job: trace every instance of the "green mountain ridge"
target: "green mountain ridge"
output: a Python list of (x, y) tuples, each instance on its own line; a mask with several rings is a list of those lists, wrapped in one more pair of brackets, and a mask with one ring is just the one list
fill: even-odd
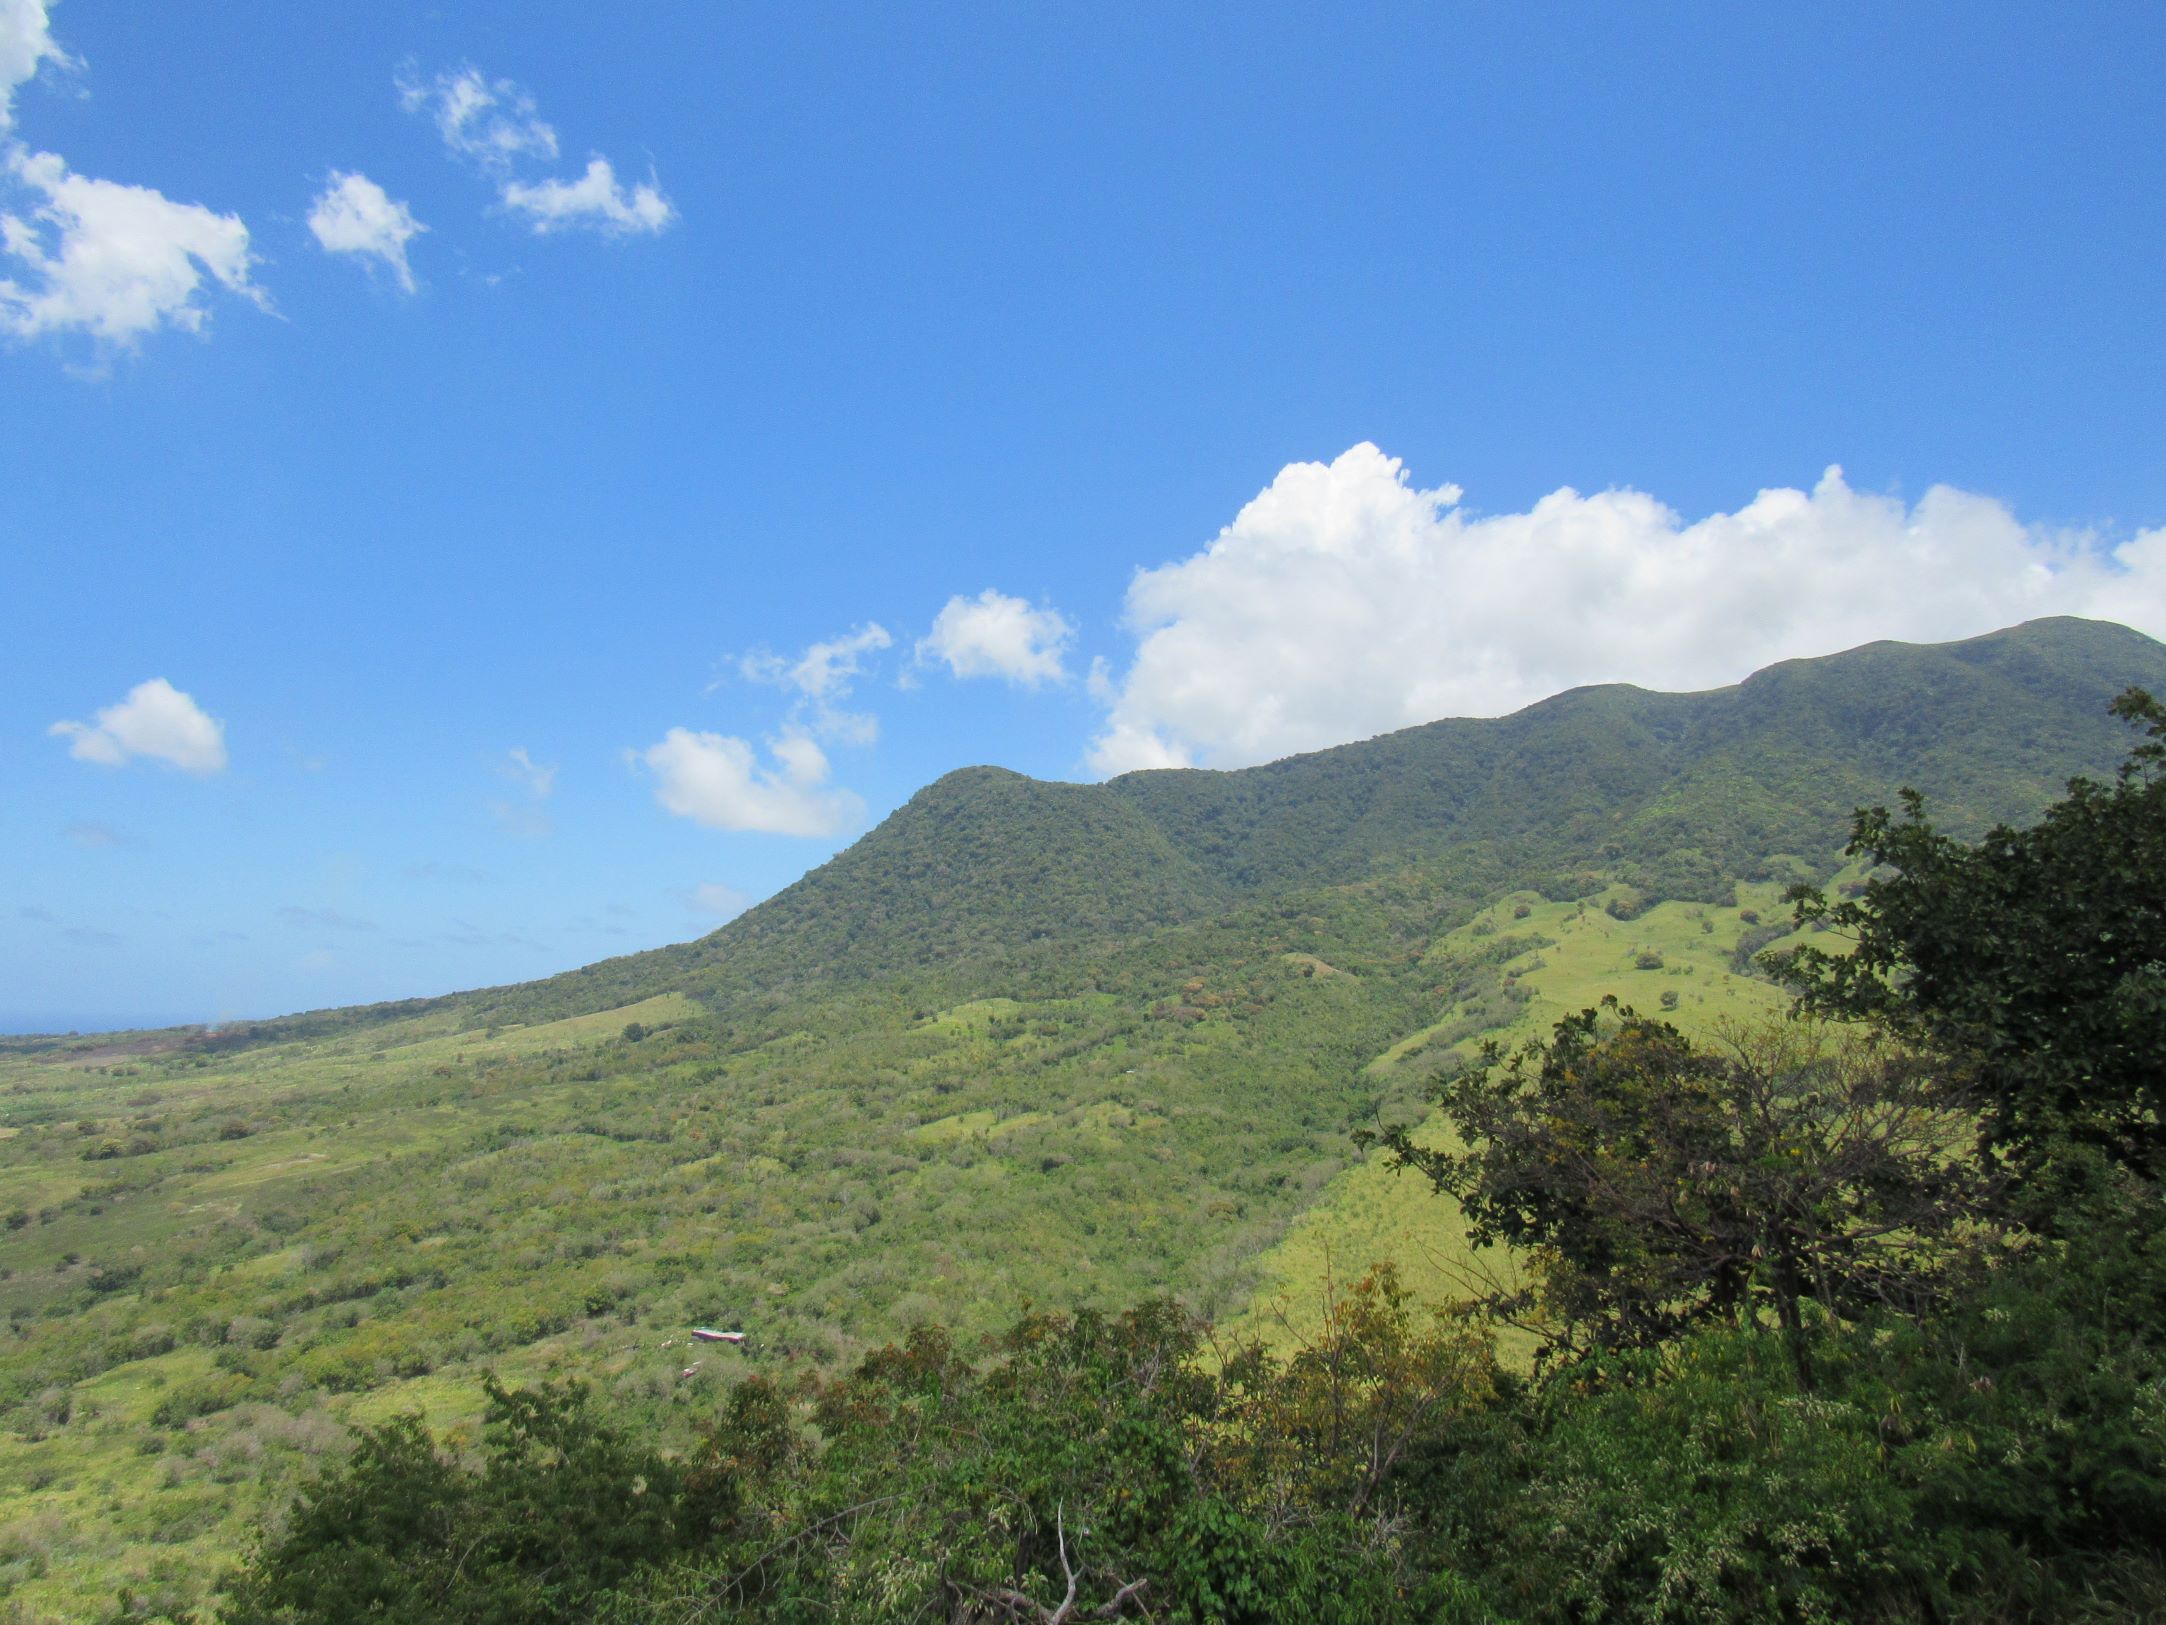
[[(2166, 648), (2116, 623), (2049, 618), (1953, 644), (1872, 643), (1834, 656), (1779, 662), (1732, 687), (1675, 695), (1618, 684), (1572, 690), (1500, 719), (1450, 719), (1242, 770), (1146, 770), (1096, 785), (1041, 781), (989, 765), (959, 769), (927, 786), (843, 853), (702, 940), (599, 962), (549, 979), (449, 997), (498, 1021), (590, 1012), (677, 990), (730, 1012), (833, 985), (1054, 947), (1098, 947), (1202, 920), (1277, 893), (1351, 884), (1418, 863), (1436, 870), (1468, 909), (1505, 885), (1550, 882), (1563, 893), (1597, 870), (1630, 881), (1654, 899), (1720, 900), (1729, 881), (1792, 874), (1770, 861), (1785, 854), (1824, 867), (1846, 835), (1851, 810), (1911, 785), (1929, 797), (1939, 823), (1959, 835), (2027, 815), (2075, 773), (2107, 771), (2124, 744), (2104, 706), (2129, 682), (2166, 689)], [(436, 1001), (405, 1001), (338, 1014), (400, 1018), (433, 1008)]]
[(1147, 770), (1095, 786), (1040, 782), (990, 766), (961, 769), (931, 784), (842, 855), (700, 943), (682, 986), (715, 995), (771, 973), (776, 950), (816, 954), (822, 975), (878, 975), (938, 957), (1061, 939), (1098, 942), (1192, 921), (1269, 893), (1348, 883), (1458, 850), (1470, 888), (1545, 863), (1589, 863), (1608, 845), (1649, 853), (1638, 862), (1665, 896), (1763, 873), (1770, 853), (1829, 853), (1846, 834), (1851, 809), (1908, 783), (1925, 792), (1948, 828), (1969, 832), (2040, 806), (2074, 770), (2104, 771), (2124, 743), (2104, 705), (2127, 682), (2166, 683), (2166, 649), (2113, 624), (2054, 618), (1952, 645), (1872, 644), (1837, 656), (1780, 663), (1731, 688), (1673, 696), (1617, 684), (1571, 691), (1499, 720), (1446, 720), (1245, 770)]

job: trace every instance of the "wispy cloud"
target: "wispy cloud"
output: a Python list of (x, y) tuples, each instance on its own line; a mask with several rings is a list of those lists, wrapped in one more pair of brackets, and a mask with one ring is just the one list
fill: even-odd
[(449, 927), (424, 936), (393, 939), (396, 946), (407, 947), (449, 946), (467, 948), (512, 947), (536, 951), (547, 951), (547, 945), (521, 931), (491, 931), (463, 919), (454, 919)]
[(307, 225), (324, 251), (376, 261), (388, 270), (408, 294), (417, 288), (408, 259), (407, 244), (428, 229), (415, 219), (408, 204), (391, 199), (380, 185), (359, 172), (333, 172), (311, 207)]
[(535, 167), (552, 163), (560, 156), (556, 130), (542, 118), (534, 96), (511, 79), (489, 77), (472, 65), (426, 77), (410, 64), (394, 78), (402, 107), (433, 122), (448, 152), (493, 180), (503, 210), (524, 220), (538, 236), (577, 230), (608, 236), (651, 235), (665, 231), (679, 216), (655, 176), (625, 185), (608, 157), (590, 153), (584, 170), (573, 178), (534, 173)]
[(695, 885), (687, 894), (686, 901), (695, 912), (726, 920), (743, 912), (751, 903), (749, 895), (731, 886), (709, 882)]
[(516, 782), (526, 794), (523, 800), (493, 799), (488, 803), (491, 815), (505, 832), (523, 839), (545, 839), (555, 833), (555, 822), (539, 804), (553, 795), (558, 770), (555, 766), (538, 764), (524, 746), (506, 752), (499, 769), (503, 776)]
[(17, 908), (17, 917), (25, 922), (54, 927), (54, 935), (67, 942), (80, 946), (110, 946), (119, 944), (124, 940), (118, 933), (105, 929), (77, 924), (62, 924), (51, 910), (39, 905), (25, 905)]
[(558, 770), (555, 765), (543, 765), (535, 762), (526, 747), (516, 747), (507, 752), (507, 759), (512, 775), (521, 781), (536, 799), (547, 799), (553, 792)]
[(464, 864), (425, 861), (406, 864), (400, 872), (406, 880), (421, 882), (436, 881), (464, 884), (486, 884), (494, 878), (489, 873), (476, 867)]
[(542, 809), (534, 805), (498, 798), (488, 801), (488, 811), (502, 832), (523, 840), (545, 840), (556, 833), (556, 822)]
[(275, 912), (280, 923), (297, 930), (334, 931), (345, 933), (371, 933), (378, 930), (376, 923), (370, 920), (348, 916), (330, 908), (312, 908), (286, 904)]
[(404, 110), (432, 119), (448, 151), (491, 174), (505, 173), (517, 159), (555, 160), (559, 150), (555, 130), (541, 118), (532, 96), (510, 79), (490, 79), (471, 65), (424, 79), (410, 63), (393, 79)]
[(868, 713), (849, 711), (843, 705), (867, 670), (870, 657), (892, 646), (893, 638), (882, 625), (873, 621), (834, 638), (810, 644), (797, 658), (783, 657), (763, 648), (745, 654), (737, 664), (747, 680), (787, 690), (796, 696), (784, 726), (788, 732), (806, 732), (846, 744), (867, 745), (878, 739), (878, 719)]

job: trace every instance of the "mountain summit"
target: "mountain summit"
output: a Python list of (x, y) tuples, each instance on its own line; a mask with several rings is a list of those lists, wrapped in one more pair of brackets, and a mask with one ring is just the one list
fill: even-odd
[(544, 982), (468, 996), (503, 1011), (572, 1001), (597, 1009), (666, 991), (685, 991), (725, 1007), (795, 989), (1046, 949), (1100, 947), (1291, 891), (1352, 884), (1416, 864), (1439, 874), (1469, 903), (1511, 885), (1598, 872), (1631, 882), (1654, 898), (1716, 899), (1731, 881), (1828, 867), (1847, 834), (1851, 810), (1912, 786), (1927, 795), (1937, 821), (1960, 834), (2029, 815), (2076, 773), (2108, 771), (2126, 745), (2106, 703), (2130, 683), (2166, 691), (2166, 646), (2118, 624), (2053, 617), (1949, 645), (1875, 643), (1829, 657), (1780, 662), (1729, 688), (1673, 695), (1616, 683), (1572, 690), (1500, 719), (1449, 719), (1244, 770), (1153, 769), (1092, 786), (1041, 781), (991, 766), (958, 769), (924, 788), (845, 852), (697, 943), (609, 961)]

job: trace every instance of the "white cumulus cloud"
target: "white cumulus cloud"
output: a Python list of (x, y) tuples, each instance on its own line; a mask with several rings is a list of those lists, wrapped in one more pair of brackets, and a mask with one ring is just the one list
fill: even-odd
[(15, 147), (4, 154), (6, 177), (43, 199), (26, 213), (0, 212), (0, 251), (28, 270), (28, 283), (0, 277), (0, 326), (20, 337), (75, 330), (122, 349), (164, 325), (199, 332), (207, 322), (206, 281), (263, 306), (268, 303), (250, 278), (253, 262), (248, 229), (238, 216), (173, 201), (156, 190), (73, 174), (59, 156)]
[(403, 109), (432, 119), (448, 151), (494, 174), (508, 169), (514, 160), (525, 158), (553, 160), (559, 153), (556, 131), (540, 117), (533, 97), (510, 79), (491, 80), (471, 65), (424, 80), (409, 67), (394, 78)]
[(93, 722), (56, 721), (47, 732), (71, 740), (70, 754), (79, 759), (116, 767), (137, 756), (161, 760), (193, 775), (208, 775), (225, 769), (228, 760), (222, 723), (205, 713), (194, 699), (160, 676), (136, 685), (121, 702), (98, 711)]
[(428, 229), (415, 219), (408, 204), (391, 199), (380, 185), (359, 172), (333, 172), (312, 205), (307, 224), (326, 252), (355, 255), (382, 262), (409, 294), (416, 288), (408, 259), (407, 243)]
[[(239, 217), (172, 200), (157, 190), (75, 174), (61, 157), (10, 141), (0, 145), (0, 192), (16, 198), (0, 211), (0, 273), (13, 261), (14, 275), (0, 274), (0, 330), (19, 339), (72, 331), (87, 334), (102, 346), (125, 349), (164, 325), (200, 332), (208, 321), (207, 284), (217, 285), (268, 308), (253, 281), (249, 232)], [(14, 127), (14, 92), (46, 63), (76, 66), (52, 36), (47, 0), (0, 0), (0, 133)]]
[(619, 182), (608, 159), (592, 156), (583, 175), (576, 182), (550, 178), (530, 184), (507, 180), (499, 191), (504, 206), (526, 217), (537, 235), (572, 229), (587, 229), (608, 235), (655, 234), (664, 230), (676, 219), (676, 211), (652, 177), (627, 188)]
[(952, 596), (937, 615), (930, 634), (918, 642), (915, 653), (920, 664), (939, 660), (957, 677), (996, 677), (1027, 688), (1065, 679), (1064, 652), (1074, 635), (1074, 627), (1059, 613), (988, 587), (975, 598)]
[(1398, 460), (1365, 443), (1329, 462), (1290, 464), (1200, 553), (1135, 576), (1126, 615), (1139, 643), (1127, 671), (1102, 685), (1110, 711), (1089, 759), (1104, 774), (1156, 766), (1249, 764), (1452, 715), (1499, 715), (1575, 685), (1617, 680), (1684, 690), (1730, 683), (1775, 660), (1828, 653), (1880, 638), (1934, 641), (1970, 636), (2044, 614), (2085, 614), (2166, 636), (2166, 529), (2117, 544), (2025, 525), (1999, 500), (1936, 485), (1916, 503), (1854, 491), (1832, 467), (1812, 490), (1768, 489), (1740, 509), (1689, 522), (1652, 497), (1632, 490), (1552, 492), (1525, 512), (1471, 517), (1459, 511), (1456, 487), (1416, 488)]
[(42, 0), (0, 0), (0, 132), (12, 128), (14, 90), (34, 77), (44, 62), (66, 65), (69, 60), (50, 33), (49, 6)]
[(786, 735), (770, 743), (771, 763), (762, 763), (753, 747), (743, 739), (677, 727), (634, 758), (654, 776), (657, 801), (669, 812), (713, 829), (807, 836), (833, 835), (862, 817), (863, 802), (851, 792), (827, 786), (829, 762), (818, 744), (805, 734)]

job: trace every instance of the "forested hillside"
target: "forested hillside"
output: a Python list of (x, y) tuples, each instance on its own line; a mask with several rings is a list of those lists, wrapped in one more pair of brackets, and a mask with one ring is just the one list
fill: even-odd
[[(526, 985), (203, 1031), (12, 1041), (0, 1048), (0, 1314), (0, 1585), (23, 1618), (80, 1617), (126, 1583), (140, 1599), (199, 1599), (256, 1514), (339, 1449), (349, 1427), (412, 1411), (470, 1443), (485, 1403), (479, 1379), (590, 1381), (613, 1420), (678, 1459), (749, 1373), (839, 1368), (910, 1327), (939, 1321), (963, 1344), (1035, 1306), (1119, 1308), (1169, 1293), (1200, 1315), (1256, 1321), (1264, 1298), (1322, 1281), (1311, 1260), (1385, 1233), (1362, 1218), (1382, 1170), (1354, 1144), (1361, 1128), (1434, 1133), (1429, 1085), (1483, 1035), (1534, 1032), (1610, 992), (1692, 1030), (1784, 1000), (1752, 956), (1785, 940), (1789, 882), (1866, 885), (1871, 858), (1844, 858), (1852, 811), (1916, 786), (1940, 828), (1962, 835), (2037, 816), (2076, 774), (2110, 774), (2131, 737), (2107, 706), (2131, 684), (2166, 690), (2166, 648), (2118, 626), (2049, 620), (1953, 646), (1877, 645), (1696, 695), (1581, 689), (1503, 719), (1439, 723), (1238, 773), (1152, 772), (1082, 787), (973, 767), (931, 785), (839, 857), (710, 937)], [(1463, 1256), (1468, 1231), (1452, 1201), (1424, 1195), (1429, 1252)], [(686, 1343), (695, 1324), (747, 1330), (744, 1350)]]
[(1450, 720), (1238, 772), (1152, 771), (1093, 786), (1037, 782), (997, 768), (965, 768), (925, 788), (848, 851), (700, 942), (617, 958), (537, 983), (261, 1024), (264, 1037), (442, 1012), (465, 1024), (584, 1014), (682, 990), (723, 1014), (755, 1010), (803, 991), (982, 959), (1030, 964), (1234, 911), (1255, 900), (1419, 869), (1426, 887), (1468, 911), (1515, 885), (1580, 896), (1597, 877), (1629, 882), (1650, 896), (1717, 901), (1735, 879), (1785, 878), (1831, 860), (1854, 808), (1911, 785), (1930, 797), (1947, 828), (1968, 833), (2041, 807), (2072, 773), (2105, 770), (2123, 742), (2104, 707), (2119, 687), (2166, 677), (2166, 649), (2113, 623), (2049, 619), (1951, 645), (1876, 644), (1824, 659), (1783, 662), (1732, 688), (1679, 696), (1615, 685), (1572, 691), (1500, 720)]

